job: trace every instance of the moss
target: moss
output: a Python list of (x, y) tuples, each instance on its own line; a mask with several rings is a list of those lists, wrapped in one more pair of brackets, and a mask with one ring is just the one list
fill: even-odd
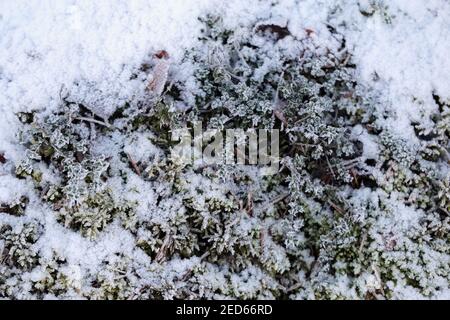
[[(394, 286), (408, 286), (429, 297), (449, 278), (449, 271), (440, 258), (448, 248), (449, 183), (439, 170), (445, 165), (449, 132), (447, 106), (441, 103), (439, 115), (430, 118), (430, 126), (414, 125), (421, 148), (416, 148), (384, 124), (384, 117), (396, 115), (376, 113), (379, 103), (377, 93), (358, 84), (352, 57), (345, 51), (345, 38), (332, 29), (339, 52), (314, 41), (314, 37), (292, 38), (287, 27), (263, 24), (231, 30), (223, 27), (218, 17), (206, 17), (201, 46), (212, 49), (188, 51), (183, 62), (194, 66), (188, 89), (175, 78), (159, 98), (145, 96), (125, 104), (108, 119), (101, 119), (79, 104), (63, 101), (58, 111), (48, 116), (25, 117), (21, 140), (28, 153), (16, 166), (16, 177), (32, 177), (38, 195), (51, 205), (58, 222), (92, 241), (111, 224), (135, 239), (136, 252), (108, 256), (97, 273), (87, 277), (89, 284), (80, 295), (90, 298), (108, 299), (145, 298), (186, 299), (196, 298), (281, 299), (294, 297), (328, 299), (395, 297)], [(175, 142), (171, 141), (170, 130), (190, 125), (201, 120), (204, 128), (279, 129), (281, 166), (276, 175), (262, 176), (258, 167), (244, 167), (236, 165), (186, 165), (168, 157)], [(0, 232), (9, 252), (8, 265), (23, 269), (40, 268), (44, 276), (33, 282), (32, 292), (40, 297), (48, 293), (63, 296), (75, 290), (69, 276), (61, 271), (65, 262), (45, 261), (33, 255), (32, 245), (37, 241), (38, 232), (7, 230)], [(151, 149), (132, 164), (125, 144), (142, 135), (150, 138)], [(366, 160), (360, 136), (366, 137), (378, 146), (380, 153)], [(20, 216), (27, 207), (24, 201), (1, 205), (4, 209)], [(406, 226), (396, 210), (412, 210), (418, 221)], [(118, 154), (98, 155), (99, 143), (109, 143)], [(22, 241), (21, 248), (13, 248), (16, 241)], [(291, 40), (296, 46), (284, 47)], [(382, 11), (374, 5), (374, 14)], [(185, 106), (182, 112), (174, 106)]]

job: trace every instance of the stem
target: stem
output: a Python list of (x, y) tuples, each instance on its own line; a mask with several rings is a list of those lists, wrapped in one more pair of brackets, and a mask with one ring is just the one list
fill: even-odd
[(88, 122), (93, 123), (104, 126), (108, 128), (112, 128), (112, 125), (108, 124), (107, 122), (101, 121), (95, 119), (84, 117), (75, 117), (74, 119), (82, 121), (84, 121)]

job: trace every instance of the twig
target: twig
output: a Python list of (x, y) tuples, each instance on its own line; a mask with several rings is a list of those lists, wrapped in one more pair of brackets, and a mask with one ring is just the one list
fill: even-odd
[(279, 89), (280, 85), (283, 80), (284, 72), (284, 70), (283, 70), (280, 75), (279, 81), (278, 81), (276, 90), (274, 98), (274, 108), (273, 112), (276, 117), (285, 125), (287, 126), (288, 124), (288, 122), (283, 112), (282, 111), (282, 104), (279, 98)]
[(282, 194), (268, 201), (261, 209), (262, 210), (268, 209), (269, 205), (273, 205), (279, 202), (284, 200), (285, 198), (289, 196), (289, 193), (284, 193), (286, 194)]
[(288, 194), (290, 193), (284, 193), (286, 194), (282, 194), (278, 196), (271, 200), (271, 203), (274, 204), (279, 202), (283, 200), (290, 195)]
[(243, 55), (242, 56), (241, 48), (239, 48), (239, 46), (236, 40), (233, 45), (234, 45), (235, 49), (243, 63), (247, 66), (245, 67), (251, 68), (246, 61)]
[(167, 233), (162, 245), (159, 250), (155, 258), (156, 263), (160, 263), (164, 261), (166, 257), (167, 250), (169, 247), (172, 241), (172, 237), (170, 233)]
[(361, 255), (363, 250), (366, 242), (367, 240), (368, 235), (366, 231), (363, 235), (359, 248), (358, 253), (361, 257)]
[(335, 180), (336, 178), (336, 176), (334, 171), (329, 161), (328, 156), (326, 156), (326, 160), (330, 170), (334, 178)]
[(75, 117), (74, 119), (82, 121), (84, 121), (88, 122), (93, 123), (104, 126), (108, 128), (112, 128), (112, 126), (106, 122), (90, 118), (84, 117)]
[(285, 292), (287, 293), (293, 291), (294, 291), (302, 286), (302, 283), (299, 282), (295, 284), (288, 288), (287, 288)]
[(141, 176), (141, 172), (137, 164), (134, 160), (129, 153), (126, 153), (128, 159), (133, 169), (138, 176)]
[(330, 200), (326, 201), (328, 202), (328, 204), (341, 214), (344, 214), (345, 212), (344, 210)]

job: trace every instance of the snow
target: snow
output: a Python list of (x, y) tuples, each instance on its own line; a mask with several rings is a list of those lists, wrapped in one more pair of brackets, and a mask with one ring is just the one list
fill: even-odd
[[(324, 42), (330, 42), (333, 36), (327, 28), (327, 19), (331, 19), (333, 25), (346, 36), (348, 46), (352, 49), (361, 79), (369, 85), (380, 87), (385, 95), (386, 108), (394, 111), (396, 116), (389, 120), (393, 128), (406, 137), (412, 134), (411, 121), (417, 119), (437, 108), (430, 93), (435, 92), (444, 99), (450, 99), (450, 2), (443, 0), (393, 0), (388, 2), (392, 22), (386, 23), (381, 15), (369, 19), (359, 14), (359, 8), (367, 8), (369, 1), (341, 1), (342, 10), (331, 13), (337, 1), (327, 0), (280, 1), (274, 6), (269, 1), (169, 0), (101, 0), (95, 1), (49, 0), (1, 0), (0, 6), (0, 150), (10, 162), (19, 159), (23, 149), (17, 142), (16, 134), (20, 125), (14, 114), (21, 111), (42, 110), (50, 111), (57, 107), (62, 94), (69, 93), (71, 99), (84, 102), (102, 116), (111, 114), (116, 107), (140, 92), (143, 88), (142, 80), (149, 76), (138, 72), (139, 66), (159, 50), (167, 50), (173, 64), (180, 61), (186, 49), (195, 46), (201, 27), (198, 17), (207, 12), (221, 12), (225, 25), (252, 24), (256, 18), (286, 24), (295, 37), (304, 37), (306, 29), (313, 30), (316, 37)], [(49, 210), (38, 205), (37, 200), (32, 194), (32, 186), (9, 175), (6, 164), (0, 170), (0, 204), (26, 193), (31, 198), (29, 219), (37, 219), (46, 225), (46, 233), (38, 243), (42, 253), (51, 256), (53, 249), (64, 253), (70, 260), (70, 272), (81, 278), (79, 273), (98, 266), (100, 262), (113, 252), (133, 252), (134, 243), (127, 232), (115, 224), (110, 225), (94, 243), (58, 224)], [(133, 146), (137, 160), (148, 159), (152, 153), (146, 136), (141, 136)], [(377, 147), (364, 132), (359, 139), (364, 142), (364, 157), (375, 158), (378, 153)], [(402, 207), (401, 215), (396, 222), (407, 229), (408, 219), (419, 218)], [(0, 222), (20, 220), (0, 215)], [(412, 290), (404, 296), (415, 298), (416, 292)], [(144, 201), (139, 209), (140, 215), (145, 213)], [(145, 205), (153, 201), (153, 195), (149, 195)], [(137, 180), (133, 182), (139, 188), (141, 183)], [(131, 80), (136, 72), (139, 78)], [(87, 270), (80, 271), (77, 266), (81, 266)], [(137, 199), (143, 196), (128, 195)], [(203, 183), (198, 179), (194, 184)]]
[[(136, 67), (157, 50), (166, 49), (175, 59), (181, 57), (183, 50), (191, 45), (199, 28), (197, 18), (208, 1), (196, 1), (194, 5), (186, 1), (177, 0), (161, 1), (94, 1), (35, 1), (0, 1), (1, 23), (0, 55), (2, 96), (1, 104), (13, 110), (37, 108), (46, 108), (56, 103), (62, 87), (71, 88), (74, 82), (95, 83), (98, 90), (105, 93), (106, 104), (116, 102), (107, 100), (106, 93), (114, 92), (120, 99), (128, 96), (132, 91), (127, 82)], [(80, 89), (79, 95), (88, 95), (87, 101), (97, 101), (96, 92), (90, 92), (86, 87)]]
[(393, 122), (393, 127), (406, 136), (410, 136), (410, 120), (420, 120), (421, 102), (428, 106), (436, 106), (432, 99), (432, 91), (445, 99), (450, 99), (450, 82), (448, 78), (450, 71), (450, 57), (447, 53), (450, 49), (450, 3), (446, 1), (439, 1), (401, 0), (388, 2), (389, 7), (395, 14), (390, 24), (385, 24), (380, 16), (373, 19), (358, 19), (355, 24), (355, 30), (347, 35), (349, 41), (355, 48), (355, 56), (364, 80), (370, 81), (376, 72), (381, 81), (385, 83), (388, 90), (384, 90), (398, 116)]
[[(174, 61), (178, 61), (186, 49), (193, 45), (200, 28), (197, 17), (208, 10), (224, 13), (225, 25), (252, 23), (257, 18), (286, 23), (290, 31), (296, 36), (303, 36), (306, 28), (314, 31), (324, 42), (330, 36), (325, 23), (334, 1), (284, 1), (279, 5), (271, 6), (270, 2), (250, 1), (244, 5), (241, 1), (184, 1), (180, 0), (158, 1), (65, 1), (0, 1), (0, 88), (0, 108), (8, 110), (2, 120), (2, 128), (13, 126), (11, 111), (52, 108), (57, 105), (61, 92), (69, 91), (74, 99), (80, 99), (107, 115), (112, 112), (118, 101), (124, 101), (140, 89), (138, 82), (129, 80), (140, 64), (158, 50), (166, 50)], [(434, 91), (442, 97), (450, 99), (450, 83), (447, 79), (450, 69), (450, 58), (447, 53), (450, 49), (450, 4), (445, 1), (396, 0), (389, 2), (390, 11), (396, 12), (391, 24), (386, 24), (380, 16), (368, 19), (357, 13), (359, 7), (355, 1), (344, 1), (342, 13), (337, 16), (336, 22), (348, 26), (343, 31), (354, 51), (363, 79), (370, 82), (375, 72), (388, 87), (388, 94), (394, 108), (406, 117), (417, 117), (418, 106), (412, 98), (431, 103), (430, 92)], [(396, 119), (398, 127), (403, 128), (408, 124), (405, 118)], [(10, 134), (15, 130), (4, 130)]]

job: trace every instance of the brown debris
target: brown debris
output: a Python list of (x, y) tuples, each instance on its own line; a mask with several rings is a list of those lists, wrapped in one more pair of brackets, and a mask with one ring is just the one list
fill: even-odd
[(166, 84), (170, 65), (169, 58), (169, 54), (165, 50), (161, 50), (154, 54), (157, 60), (152, 72), (153, 77), (148, 86), (147, 89), (155, 95), (159, 97), (162, 93)]
[(285, 116), (281, 110), (277, 109), (275, 109), (274, 112), (274, 114), (283, 124), (288, 125), (288, 122)]
[(308, 37), (312, 37), (310, 36), (315, 33), (314, 30), (307, 28), (306, 27), (305, 31)]
[(164, 262), (166, 260), (168, 252), (173, 242), (173, 240), (172, 236), (168, 233), (165, 238), (155, 258), (155, 262), (160, 263)]
[(138, 176), (141, 176), (141, 172), (137, 164), (134, 160), (129, 153), (126, 153), (128, 159), (130, 163), (130, 164), (135, 172)]
[(292, 34), (290, 32), (286, 25), (283, 27), (278, 25), (272, 24), (261, 24), (263, 25), (259, 25), (256, 29), (256, 31), (264, 33), (271, 33), (275, 35), (278, 41), (279, 40), (284, 38)]

